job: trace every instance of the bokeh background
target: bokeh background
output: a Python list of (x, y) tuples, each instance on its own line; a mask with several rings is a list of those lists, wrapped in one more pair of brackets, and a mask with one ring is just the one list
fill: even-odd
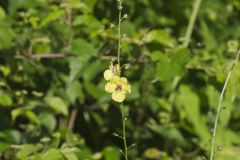
[[(111, 100), (111, 96), (104, 91), (104, 86), (106, 82), (103, 78), (103, 73), (108, 67), (110, 61), (116, 59), (117, 51), (117, 41), (116, 28), (111, 28), (111, 23), (117, 24), (118, 16), (117, 2), (113, 0), (0, 0), (0, 7), (0, 155), (2, 160), (119, 160), (123, 158), (119, 150), (123, 147), (122, 140), (115, 135), (121, 135), (121, 113), (118, 104)], [(128, 113), (126, 117), (128, 146), (132, 146), (129, 151), (129, 160), (207, 160), (210, 150), (211, 132), (216, 114), (216, 110), (221, 90), (236, 53), (240, 36), (240, 0), (203, 0), (198, 15), (189, 47), (185, 48), (180, 47), (183, 41), (192, 11), (195, 0), (124, 0), (123, 14), (127, 12), (128, 18), (122, 22), (122, 33), (127, 35), (122, 43), (121, 64), (130, 64), (131, 68), (123, 71), (123, 75), (128, 78), (132, 88), (132, 92), (124, 103), (125, 108)], [(240, 160), (240, 108), (239, 103), (240, 83), (240, 65), (236, 64), (224, 97), (223, 107), (221, 111), (215, 151), (215, 160)]]

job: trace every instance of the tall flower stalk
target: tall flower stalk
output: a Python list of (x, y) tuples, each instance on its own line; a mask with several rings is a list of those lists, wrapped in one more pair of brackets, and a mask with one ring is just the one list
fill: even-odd
[(125, 160), (128, 160), (128, 149), (127, 145), (126, 132), (126, 126), (125, 113), (123, 103), (120, 104), (121, 111), (122, 115), (121, 113), (122, 117), (122, 127), (123, 137), (122, 137), (124, 144), (124, 156)]
[[(122, 119), (122, 132), (123, 136), (122, 137), (124, 145), (124, 156), (125, 160), (128, 160), (128, 151), (126, 135), (126, 125), (125, 114), (124, 107), (123, 103), (120, 104)], [(120, 60), (121, 46), (121, 29), (122, 13), (122, 8), (123, 8), (122, 4), (122, 0), (118, 0), (118, 6), (119, 14), (118, 18), (119, 16), (118, 23), (118, 65), (121, 66)], [(119, 76), (121, 76), (121, 70), (119, 70)]]
[[(118, 0), (118, 8), (119, 12), (118, 21), (118, 58), (117, 56), (118, 60), (118, 65), (121, 66), (120, 60), (121, 46), (121, 28), (122, 14), (122, 8), (123, 8), (122, 4), (122, 0)], [(121, 74), (121, 73), (122, 72), (118, 73)]]
[(126, 119), (124, 107), (123, 102), (125, 99), (127, 94), (131, 92), (131, 88), (130, 84), (128, 84), (127, 78), (123, 77), (121, 77), (121, 64), (120, 60), (121, 50), (121, 42), (122, 38), (121, 27), (121, 23), (126, 17), (127, 19), (127, 14), (122, 15), (122, 11), (123, 7), (122, 4), (122, 0), (117, 0), (118, 6), (119, 15), (118, 18), (118, 27), (117, 25), (118, 32), (118, 39), (117, 58), (117, 64), (115, 65), (111, 62), (108, 69), (104, 72), (104, 78), (109, 82), (105, 85), (105, 89), (107, 92), (112, 94), (112, 99), (117, 102), (120, 103), (121, 116), (122, 120), (122, 136), (117, 136), (120, 137), (123, 141), (124, 147), (124, 151), (122, 151), (123, 157), (124, 155), (125, 160), (128, 160), (128, 150), (126, 134)]
[(231, 77), (232, 73), (233, 70), (239, 58), (240, 52), (240, 48), (237, 53), (237, 55), (234, 62), (233, 63), (231, 67), (227, 77), (226, 79), (222, 90), (221, 93), (218, 104), (216, 117), (215, 119), (213, 131), (212, 135), (211, 144), (210, 160), (213, 160), (214, 158), (214, 154), (216, 139), (217, 130), (218, 124), (220, 113), (222, 109), (222, 107), (223, 97), (226, 90), (226, 88)]

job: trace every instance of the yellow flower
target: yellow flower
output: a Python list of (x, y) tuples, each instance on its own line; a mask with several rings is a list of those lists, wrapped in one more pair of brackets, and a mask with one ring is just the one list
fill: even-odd
[(104, 73), (104, 79), (106, 80), (110, 80), (115, 76), (119, 75), (120, 71), (120, 68), (118, 64), (114, 66), (113, 65), (112, 61), (109, 66), (109, 70), (108, 68)]
[(126, 78), (124, 77), (114, 76), (105, 86), (105, 90), (110, 93), (112, 93), (112, 99), (117, 102), (123, 102), (126, 97), (126, 94), (131, 92), (131, 87), (128, 83)]

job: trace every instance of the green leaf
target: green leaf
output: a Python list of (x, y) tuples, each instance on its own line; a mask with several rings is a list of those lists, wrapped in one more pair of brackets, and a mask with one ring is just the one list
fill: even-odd
[(53, 148), (48, 150), (42, 155), (42, 159), (47, 160), (65, 160), (65, 159), (62, 154), (58, 149), (53, 149)]
[(88, 8), (92, 10), (94, 7), (97, 1), (98, 0), (83, 0), (85, 4), (86, 4)]
[(5, 142), (1, 140), (0, 145), (0, 153), (2, 153), (8, 149), (10, 147), (11, 143), (7, 142)]
[(105, 93), (105, 91), (103, 90), (104, 89), (97, 86), (93, 83), (86, 81), (84, 83), (84, 87), (88, 93), (96, 99), (100, 99), (104, 97), (103, 96)]
[(70, 48), (70, 52), (79, 55), (77, 58), (74, 58), (70, 59), (70, 75), (69, 79), (70, 83), (80, 77), (84, 68), (86, 67), (88, 62), (91, 57), (96, 55), (97, 53), (96, 49), (90, 44), (84, 40), (80, 39), (77, 39), (73, 41), (71, 46)]
[(202, 115), (201, 117), (200, 108), (200, 100), (197, 94), (192, 91), (189, 86), (182, 85), (179, 89), (179, 95), (178, 95), (176, 100), (176, 104), (181, 115), (184, 115), (184, 118), (186, 118), (188, 122), (192, 124), (194, 129), (194, 133), (195, 133), (200, 137), (203, 142), (207, 143), (210, 135), (209, 134), (208, 129), (206, 125), (206, 121)]
[(208, 98), (208, 104), (211, 109), (215, 109), (217, 108), (220, 95), (220, 94), (217, 90), (217, 89), (210, 85), (208, 85), (206, 89), (206, 93)]
[(40, 123), (40, 121), (38, 117), (33, 111), (29, 110), (25, 112), (25, 116), (30, 120), (35, 123), (38, 124)]
[(47, 15), (47, 17), (43, 19), (41, 23), (40, 22), (40, 27), (44, 27), (50, 23), (50, 22), (55, 21), (61, 18), (62, 18), (62, 17), (64, 13), (64, 11), (63, 10), (55, 9), (57, 10), (53, 11)]
[(17, 154), (18, 159), (25, 160), (25, 159), (29, 159), (29, 156), (36, 152), (38, 152), (36, 151), (42, 148), (42, 145), (39, 144), (35, 145), (29, 144), (25, 144), (20, 146), (20, 150)]
[(162, 56), (164, 53), (160, 51), (155, 51), (151, 53), (150, 56), (151, 61), (155, 62), (160, 60)]
[(68, 115), (68, 107), (66, 103), (59, 97), (47, 97), (46, 100), (47, 104), (53, 109), (56, 111), (54, 112), (60, 113), (66, 116)]
[(73, 82), (69, 84), (68, 84), (66, 92), (68, 96), (68, 99), (69, 97), (71, 103), (74, 104), (77, 99), (80, 99), (78, 100), (83, 101), (84, 99), (84, 95), (83, 91), (82, 86), (78, 81), (75, 81)]
[(57, 125), (57, 122), (53, 114), (47, 113), (41, 113), (39, 116), (39, 118), (41, 122), (42, 125), (47, 128), (50, 133), (54, 131)]
[(149, 124), (148, 127), (152, 130), (158, 134), (162, 136), (169, 141), (177, 145), (179, 145), (183, 147), (185, 147), (189, 145), (185, 138), (184, 137), (180, 131), (175, 128), (171, 127), (165, 127), (155, 124)]
[(169, 80), (174, 77), (174, 74), (173, 69), (174, 69), (171, 64), (169, 59), (166, 55), (162, 54), (159, 54), (159, 62), (157, 64), (156, 70), (156, 74), (159, 80), (164, 81)]
[(88, 81), (92, 81), (95, 78), (99, 76), (101, 76), (104, 74), (100, 72), (103, 72), (104, 69), (106, 69), (107, 64), (105, 65), (103, 64), (106, 64), (100, 61), (97, 61), (97, 62), (89, 64), (87, 68), (84, 71), (84, 72), (83, 76), (84, 80)]
[(121, 30), (123, 34), (127, 34), (129, 36), (133, 36), (134, 35), (136, 31), (135, 26), (134, 24), (128, 21), (124, 21), (121, 25)]
[(199, 120), (200, 116), (199, 103), (199, 97), (187, 86), (182, 85), (179, 89), (179, 96), (177, 98), (177, 102), (178, 106), (179, 106), (184, 110), (182, 111), (186, 111), (187, 117), (186, 117), (189, 121), (194, 123), (197, 124)]
[(105, 149), (104, 147), (103, 155), (105, 160), (120, 160), (120, 153), (118, 148), (112, 147), (106, 147)]
[(3, 77), (7, 77), (10, 73), (11, 71), (9, 67), (7, 66), (0, 66), (0, 72), (5, 76)]
[(0, 49), (7, 48), (11, 47), (13, 44), (12, 42), (15, 37), (15, 34), (13, 30), (8, 26), (1, 26), (0, 24)]
[(180, 66), (184, 66), (190, 59), (190, 53), (188, 49), (183, 48), (183, 50), (181, 47), (180, 49), (176, 49), (176, 50), (173, 55), (172, 62), (178, 64)]
[(91, 34), (91, 35), (96, 34), (102, 29), (103, 29), (103, 26), (94, 16), (86, 15), (75, 16), (73, 23), (73, 26), (79, 26), (83, 29), (84, 29), (85, 32)]
[(0, 91), (0, 105), (3, 106), (9, 107), (10, 106), (13, 104), (12, 98), (8, 95), (5, 93), (1, 93)]
[(88, 13), (90, 10), (87, 5), (83, 2), (78, 0), (71, 0), (67, 1), (64, 1), (66, 2), (62, 4), (64, 4), (64, 7), (69, 8), (75, 9), (76, 10), (80, 10), (85, 13)]
[(18, 108), (11, 111), (11, 117), (13, 122), (15, 122), (16, 118), (23, 113), (23, 110), (22, 110)]
[(79, 160), (76, 153), (80, 151), (76, 148), (74, 147), (65, 147), (67, 148), (63, 148), (62, 147), (61, 152), (67, 160)]
[(182, 76), (187, 72), (186, 65), (190, 59), (190, 54), (188, 50), (186, 49), (177, 49), (174, 53), (172, 58), (171, 61), (173, 69), (172, 68), (173, 72), (173, 73), (176, 77), (176, 75), (181, 76)]
[(158, 159), (162, 157), (163, 153), (164, 152), (162, 152), (156, 148), (149, 148), (145, 150), (144, 153), (144, 157), (147, 159)]
[(85, 148), (81, 149), (81, 150), (77, 152), (77, 156), (79, 160), (81, 159), (82, 160), (90, 160), (92, 156), (92, 154), (91, 150), (87, 148)]
[(202, 35), (204, 42), (203, 40), (205, 47), (206, 45), (206, 50), (210, 51), (214, 49), (215, 48), (219, 49), (220, 48), (222, 47), (220, 46), (218, 46), (215, 35), (213, 33), (210, 26), (209, 28), (207, 24), (203, 19), (201, 22), (201, 31), (200, 29), (201, 37)]
[(79, 78), (81, 75), (82, 77), (82, 73), (84, 72), (82, 72), (86, 65), (87, 65), (89, 58), (90, 57), (86, 56), (84, 57), (79, 57), (70, 59), (70, 70), (69, 83), (71, 83), (75, 80)]
[(86, 57), (90, 58), (88, 57), (95, 56), (97, 53), (97, 51), (92, 44), (86, 41), (87, 40), (80, 39), (77, 39), (73, 40), (73, 41), (70, 47), (70, 52), (74, 54), (76, 54), (82, 57), (82, 56)]
[(0, 19), (4, 19), (6, 15), (6, 14), (3, 8), (0, 6)]
[(159, 43), (165, 46), (172, 47), (174, 47), (176, 43), (174, 38), (172, 37), (171, 36), (166, 30), (162, 30), (158, 29), (160, 30), (153, 30), (148, 33), (144, 39), (144, 41), (148, 43), (155, 42)]
[(185, 66), (189, 60), (190, 58), (190, 54), (188, 50), (186, 49), (177, 49), (170, 58), (168, 57), (164, 54), (160, 52), (156, 51), (151, 55), (151, 59), (154, 61), (158, 61), (156, 69), (156, 74), (158, 79), (162, 81), (166, 81), (171, 79), (175, 77), (176, 76), (183, 76), (187, 71)]

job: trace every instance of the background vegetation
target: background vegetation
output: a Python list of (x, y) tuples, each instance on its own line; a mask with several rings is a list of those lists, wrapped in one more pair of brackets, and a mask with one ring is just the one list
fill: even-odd
[[(110, 23), (117, 23), (118, 17), (117, 2), (113, 0), (6, 0), (0, 2), (0, 114), (1, 118), (0, 129), (0, 159), (7, 160), (101, 160), (120, 160), (122, 156), (118, 149), (122, 147), (122, 140), (115, 136), (121, 133), (121, 113), (118, 106), (104, 90), (103, 71), (108, 67), (110, 59), (115, 59), (117, 52), (117, 39), (116, 30), (110, 27)], [(122, 23), (122, 30), (127, 36), (123, 42), (121, 59), (122, 63), (131, 63), (131, 68), (123, 73), (129, 80), (132, 86), (132, 92), (127, 98), (125, 105), (130, 115), (126, 117), (127, 123), (127, 136), (129, 144), (138, 144), (129, 150), (129, 158), (135, 160), (198, 160), (207, 159), (210, 149), (211, 132), (213, 125), (218, 101), (222, 87), (233, 60), (237, 53), (230, 45), (237, 46), (240, 35), (240, 0), (203, 0), (188, 49), (179, 47), (182, 43), (192, 10), (194, 0), (143, 0), (129, 1), (125, 0), (123, 12), (129, 14), (128, 19)], [(240, 98), (240, 72), (238, 63), (235, 68), (224, 98), (224, 106), (220, 116), (220, 121), (216, 144), (216, 160), (240, 160), (240, 110), (239, 106)]]

